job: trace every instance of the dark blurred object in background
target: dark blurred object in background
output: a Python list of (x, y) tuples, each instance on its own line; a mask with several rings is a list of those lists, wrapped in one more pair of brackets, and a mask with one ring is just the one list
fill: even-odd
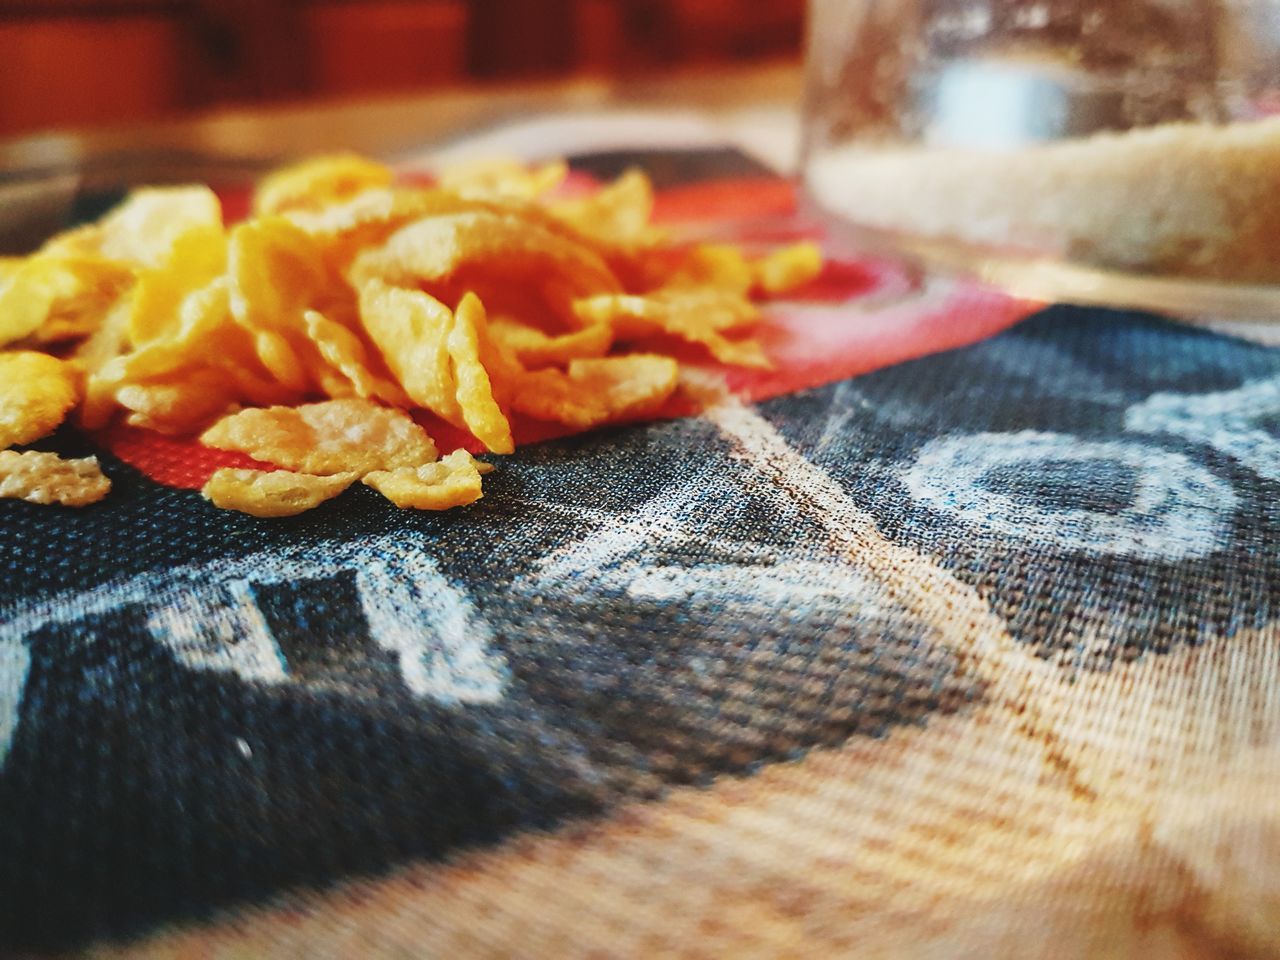
[(331, 0), (0, 0), (0, 136), (57, 127), (127, 123), (216, 106), (404, 92), (484, 80), (591, 74), (640, 73), (674, 66), (799, 57), (805, 0)]

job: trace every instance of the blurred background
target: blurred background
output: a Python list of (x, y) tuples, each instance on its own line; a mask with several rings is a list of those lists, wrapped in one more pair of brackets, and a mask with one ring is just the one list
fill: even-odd
[(109, 126), (172, 117), (216, 107), (342, 99), (425, 91), (480, 81), (517, 82), (526, 78), (639, 75), (681, 67), (800, 59), (805, 0), (0, 0), (0, 138), (57, 128)]

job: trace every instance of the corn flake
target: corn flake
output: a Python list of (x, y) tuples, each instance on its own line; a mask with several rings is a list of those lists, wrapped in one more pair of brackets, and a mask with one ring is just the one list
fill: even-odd
[(654, 205), (654, 194), (651, 182), (643, 172), (633, 168), (625, 172), (615, 181), (589, 196), (552, 203), (548, 207), (550, 213), (573, 228), (577, 233), (606, 247), (635, 245), (651, 241), (654, 237), (649, 227)]
[(378, 280), (371, 280), (362, 289), (360, 297), (360, 317), (365, 330), (381, 353), (391, 371), (414, 403), (457, 425), (462, 425), (462, 414), (456, 397), (457, 387), (449, 351), (449, 335), (453, 325), (453, 314), (444, 304), (420, 291), (392, 287)]
[(444, 167), (437, 173), (437, 182), (440, 187), (466, 198), (477, 198), (499, 200), (534, 200), (557, 189), (565, 181), (569, 167), (562, 161), (554, 161), (533, 168), (515, 159), (470, 160)]
[(595, 323), (565, 334), (551, 335), (537, 327), (511, 319), (494, 319), (489, 326), (489, 332), (494, 340), (513, 354), (520, 364), (531, 369), (568, 363), (572, 359), (602, 356), (608, 352), (613, 340), (613, 331), (607, 323)]
[(203, 227), (191, 230), (175, 238), (172, 249), (164, 262), (157, 267), (140, 272), (134, 294), (128, 334), (130, 342), (137, 346), (164, 336), (179, 324), (180, 306), (189, 293), (221, 278), (226, 273), (228, 252), (226, 235), (220, 227)]
[(484, 308), (479, 299), (468, 293), (457, 306), (448, 340), (448, 347), (457, 386), (456, 397), (464, 423), (470, 432), (493, 453), (507, 454), (515, 451), (510, 425), (494, 396), (492, 381), (481, 356), (481, 341), (487, 338), (487, 320)]
[(187, 371), (175, 371), (167, 377), (145, 382), (125, 382), (113, 390), (114, 402), (127, 411), (125, 420), (128, 425), (152, 430), (164, 434), (188, 434), (196, 431), (217, 418), (235, 404), (238, 394), (235, 384), (225, 372), (210, 367)]
[(365, 484), (377, 490), (399, 507), (423, 510), (443, 510), (472, 503), (482, 498), (481, 469), (488, 466), (477, 461), (465, 450), (457, 450), (437, 462), (389, 471), (377, 471), (366, 475), (362, 480)]
[(135, 267), (158, 268), (168, 259), (178, 238), (193, 229), (220, 228), (222, 224), (220, 204), (215, 194), (204, 185), (138, 189), (99, 223), (67, 233), (45, 245), (41, 252), (52, 255), (95, 255)]
[(485, 213), (468, 213), (425, 218), (400, 229), (382, 246), (358, 256), (351, 267), (351, 278), (357, 287), (374, 277), (395, 286), (421, 286), (449, 300), (444, 285), (466, 286), (483, 277), (494, 286), (509, 288), (519, 283), (541, 283), (553, 277), (563, 280), (580, 296), (620, 290), (619, 282), (599, 255), (587, 247), (515, 216)]
[(690, 287), (713, 288), (717, 291), (734, 293), (744, 297), (749, 293), (757, 279), (757, 271), (738, 247), (726, 244), (700, 244), (689, 251), (680, 265), (667, 279), (664, 286), (671, 288)]
[(128, 344), (128, 330), (132, 314), (133, 289), (123, 294), (107, 309), (95, 331), (72, 351), (71, 358), (82, 369), (89, 372), (96, 371), (124, 352)]
[(594, 359), (571, 360), (567, 371), (548, 369), (528, 372), (520, 380), (512, 401), (514, 409), (533, 418), (563, 423), (582, 430), (613, 421), (638, 418), (655, 413), (673, 393), (677, 384), (678, 364), (669, 357), (645, 354), (630, 354)]
[(691, 343), (703, 345), (715, 359), (726, 364), (767, 369), (771, 365), (759, 344), (752, 340), (731, 340), (723, 332), (740, 330), (758, 323), (759, 313), (751, 302), (734, 293), (710, 289), (695, 288), (658, 291), (647, 295), (606, 295), (575, 301), (574, 309), (583, 321), (610, 324), (619, 340), (630, 340), (658, 334), (674, 336)]
[(306, 334), (305, 310), (324, 307), (341, 298), (335, 280), (325, 269), (323, 257), (314, 240), (283, 217), (267, 217), (238, 225), (232, 230), (229, 243), (228, 270), (231, 313), (237, 323), (252, 333), (258, 359), (283, 386), (304, 393), (317, 383), (311, 374), (319, 359)]
[(822, 255), (818, 246), (811, 242), (804, 242), (777, 250), (763, 257), (753, 265), (755, 283), (762, 292), (771, 295), (783, 294), (809, 283), (820, 274), (822, 267)]
[(265, 471), (246, 469), (220, 468), (214, 472), (202, 489), (202, 495), (216, 506), (263, 518), (293, 516), (310, 510), (344, 492), (358, 476), (354, 473), (319, 476), (292, 472), (287, 470)]
[[(345, 394), (380, 400), (390, 405), (405, 408), (411, 405), (409, 398), (396, 383), (374, 371), (364, 343), (358, 336), (345, 326), (316, 311), (308, 310), (303, 314), (307, 334), (323, 359), (341, 377), (339, 384), (347, 386)], [(331, 397), (339, 395), (330, 390)], [(334, 385), (333, 390), (344, 389)]]
[(205, 446), (244, 453), (259, 461), (304, 473), (327, 475), (351, 472), (361, 475), (376, 470), (388, 470), (436, 460), (436, 446), (421, 427), (402, 411), (380, 406), (366, 399), (347, 398), (297, 406), (246, 409), (218, 421), (199, 438)]
[(56, 302), (75, 296), (79, 288), (77, 277), (60, 258), (35, 256), (0, 277), (0, 345), (23, 339), (37, 332), (54, 311)]
[(389, 168), (354, 154), (345, 153), (317, 157), (284, 168), (266, 177), (255, 192), (253, 207), (255, 215), (266, 215), (301, 209), (316, 209), (346, 200), (366, 190), (387, 187), (394, 177)]
[[(98, 329), (107, 310), (132, 285), (132, 271), (104, 258), (92, 255), (59, 257), (34, 255), (7, 279), (0, 277), (0, 342), (20, 339), (25, 346), (38, 346), (59, 343), (88, 336)], [(15, 334), (23, 327), (30, 333), (20, 338)]]
[(47, 354), (29, 351), (0, 352), (0, 448), (32, 442), (51, 433), (60, 425), (79, 398), (78, 380), (75, 369), (69, 364)]
[(111, 489), (110, 481), (102, 473), (96, 457), (77, 459), (64, 459), (53, 453), (38, 451), (24, 451), (2, 450), (0, 454), (0, 498), (21, 499), (31, 503), (45, 505), (56, 503), (67, 506), (78, 507), (94, 503), (104, 498)]

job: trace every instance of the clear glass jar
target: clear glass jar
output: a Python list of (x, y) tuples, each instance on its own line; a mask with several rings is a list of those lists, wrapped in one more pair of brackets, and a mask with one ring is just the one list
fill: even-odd
[(1280, 318), (1280, 115), (1280, 17), (1280, 0), (811, 0), (802, 170), (807, 197), (835, 219), (847, 240), (967, 271), (1027, 296)]

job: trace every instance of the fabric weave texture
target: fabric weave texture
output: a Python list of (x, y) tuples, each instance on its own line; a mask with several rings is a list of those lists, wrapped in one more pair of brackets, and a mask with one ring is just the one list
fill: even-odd
[[(97, 439), (64, 430), (44, 447), (100, 457), (116, 488), (105, 504), (79, 513), (0, 502), (0, 947), (16, 951), (86, 947), (103, 956), (1180, 956), (1280, 956), (1280, 651), (1280, 352), (1144, 314), (1052, 306), (991, 337), (975, 326), (966, 346), (948, 340), (973, 312), (947, 299), (943, 336), (917, 319), (937, 307), (935, 292), (910, 289), (872, 307), (830, 300), (821, 309), (905, 340), (904, 361), (799, 389), (722, 392), (697, 415), (534, 444), (501, 461), (475, 507), (439, 515), (399, 511), (363, 487), (301, 517), (267, 523), (213, 508), (183, 482), (161, 483)], [(714, 175), (725, 154), (668, 160), (673, 181)], [(152, 474), (181, 467), (181, 448), (153, 451)]]

